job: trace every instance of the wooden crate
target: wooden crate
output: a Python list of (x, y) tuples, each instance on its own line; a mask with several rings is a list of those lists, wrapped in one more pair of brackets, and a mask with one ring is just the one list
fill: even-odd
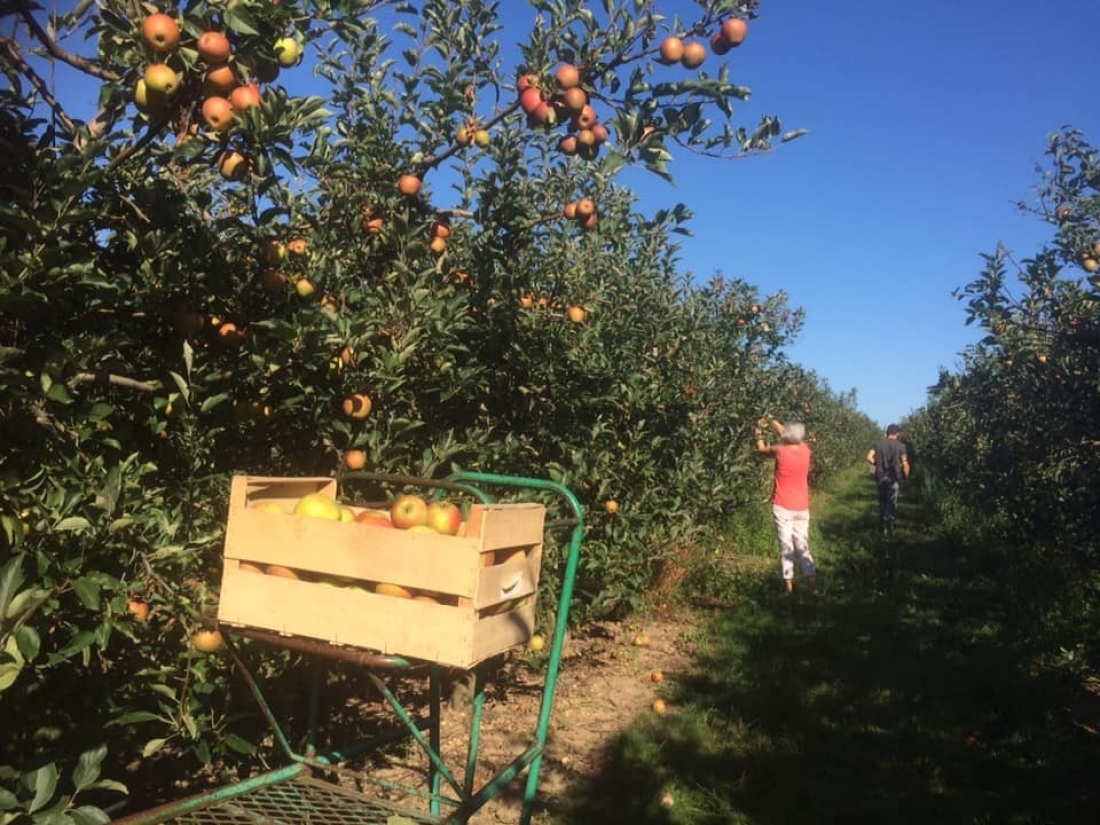
[[(257, 501), (276, 501), (289, 511), (303, 494), (318, 492), (336, 498), (336, 480), (329, 478), (285, 478), (236, 476), (232, 481), (218, 619), (225, 625), (256, 628), (463, 668), (529, 640), (533, 632), (544, 533), (545, 507), (534, 503), (471, 505), (466, 516), (466, 536), (447, 536), (254, 510)], [(373, 592), (379, 581), (399, 586), (435, 601), (397, 597)], [(249, 565), (287, 567), (300, 576), (296, 579), (249, 571)]]

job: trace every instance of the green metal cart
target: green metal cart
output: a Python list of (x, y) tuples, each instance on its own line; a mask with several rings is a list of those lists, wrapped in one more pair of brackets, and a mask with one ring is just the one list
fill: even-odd
[[(115, 820), (116, 825), (260, 825), (395, 825), (399, 823), (464, 823), (512, 784), (524, 778), (520, 825), (530, 824), (535, 804), (583, 534), (583, 509), (574, 494), (563, 485), (548, 480), (471, 472), (457, 473), (442, 481), (364, 472), (345, 474), (343, 484), (361, 481), (449, 490), (467, 494), (487, 505), (495, 502), (487, 489), (506, 488), (553, 494), (563, 499), (568, 517), (546, 523), (546, 529), (572, 529), (537, 719), (529, 744), (488, 780), (475, 786), (485, 699), (485, 678), (476, 668), (464, 771), (459, 775), (446, 764), (441, 753), (442, 686), (446, 668), (436, 664), (244, 628), (221, 627), (228, 651), (272, 730), (275, 742), (286, 758), (288, 765), (215, 790)], [(296, 751), (253, 674), (234, 643), (235, 634), (315, 656), (315, 662), (336, 659), (362, 667), (399, 722), (393, 730), (320, 753), (316, 747), (322, 667), (315, 667), (305, 753)], [(345, 766), (348, 759), (400, 742), (415, 742), (427, 758), (429, 767), (424, 788), (405, 787)], [(416, 718), (397, 696), (392, 682), (422, 672), (428, 678), (427, 717)], [(352, 790), (333, 780), (346, 775), (357, 785)]]

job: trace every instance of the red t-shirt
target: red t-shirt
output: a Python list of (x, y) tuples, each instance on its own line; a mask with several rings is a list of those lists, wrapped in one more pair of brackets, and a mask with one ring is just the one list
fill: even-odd
[(773, 503), (789, 510), (800, 511), (809, 510), (809, 489), (808, 480), (811, 456), (811, 450), (805, 443), (800, 444), (781, 444), (776, 446), (776, 465)]

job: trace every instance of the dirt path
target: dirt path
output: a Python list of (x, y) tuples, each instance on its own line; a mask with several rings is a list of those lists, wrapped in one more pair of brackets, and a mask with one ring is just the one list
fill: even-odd
[[(640, 716), (657, 712), (652, 706), (658, 698), (668, 701), (669, 689), (691, 666), (693, 623), (685, 616), (624, 624), (608, 623), (592, 626), (567, 640), (557, 686), (546, 753), (540, 773), (540, 787), (534, 822), (544, 821), (538, 814), (564, 796), (572, 784), (601, 772), (606, 746)], [(483, 783), (523, 751), (533, 741), (544, 684), (545, 656), (516, 652), (487, 685), (477, 785)], [(469, 704), (443, 708), (441, 750), (448, 765), (460, 773), (465, 762), (470, 717)], [(519, 822), (523, 784), (521, 779), (469, 821), (475, 825)], [(402, 761), (370, 768), (371, 777), (421, 786), (427, 761), (415, 750)], [(641, 635), (646, 643), (634, 643)]]

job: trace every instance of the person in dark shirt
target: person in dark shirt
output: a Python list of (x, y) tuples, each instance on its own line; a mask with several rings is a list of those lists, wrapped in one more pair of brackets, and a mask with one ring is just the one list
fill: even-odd
[(878, 490), (880, 522), (883, 535), (892, 535), (895, 529), (898, 497), (901, 482), (909, 479), (910, 469), (907, 445), (899, 439), (900, 429), (895, 423), (886, 428), (886, 435), (878, 440), (867, 452), (866, 459), (873, 467), (873, 475)]

